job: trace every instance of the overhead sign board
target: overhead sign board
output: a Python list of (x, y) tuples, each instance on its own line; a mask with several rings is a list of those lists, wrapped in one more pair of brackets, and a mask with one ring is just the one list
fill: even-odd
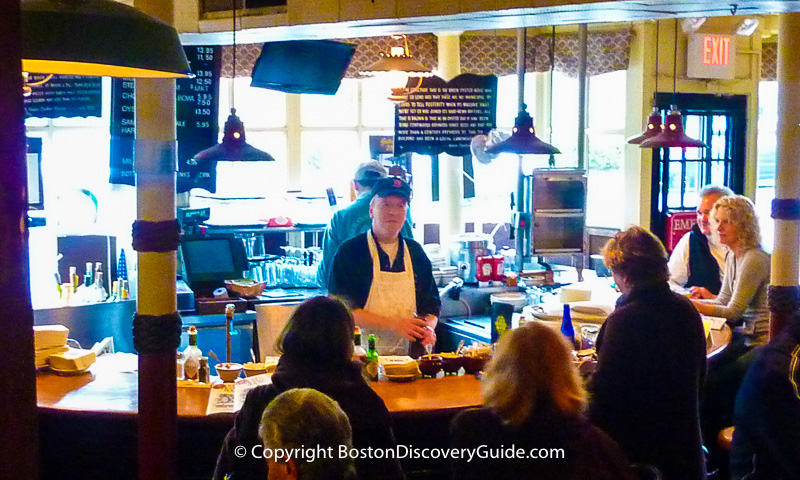
[(735, 75), (736, 47), (734, 36), (728, 35), (702, 33), (689, 34), (687, 48), (687, 76), (691, 78), (714, 79), (733, 79)]

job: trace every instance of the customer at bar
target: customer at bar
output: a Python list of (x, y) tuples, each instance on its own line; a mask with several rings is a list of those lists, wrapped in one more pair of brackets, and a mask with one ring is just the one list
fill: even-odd
[[(258, 435), (263, 441), (264, 448), (270, 451), (265, 455), (269, 473), (268, 480), (352, 480), (357, 478), (351, 456), (339, 456), (340, 447), (344, 447), (348, 452), (352, 447), (352, 430), (347, 416), (337, 403), (329, 397), (313, 389), (302, 388), (289, 390), (278, 395), (264, 410)], [(299, 451), (313, 448), (313, 454), (308, 457), (275, 458), (275, 452)]]
[(800, 479), (800, 379), (800, 313), (796, 312), (790, 324), (764, 347), (748, 370), (737, 396), (734, 415), (734, 429), (730, 466), (732, 480), (743, 480), (747, 474), (747, 480), (781, 480)]
[[(321, 288), (327, 288), (332, 263), (336, 253), (343, 242), (370, 229), (372, 222), (369, 212), (369, 207), (374, 185), (379, 179), (387, 177), (387, 170), (377, 161), (372, 160), (361, 163), (356, 169), (353, 180), (353, 184), (357, 197), (355, 201), (348, 206), (337, 211), (333, 215), (324, 233), (322, 244), (323, 254), (317, 273), (317, 282)], [(412, 238), (412, 230), (408, 214), (401, 233), (405, 238)]]
[[(394, 448), (396, 443), (392, 429), (392, 421), (383, 401), (364, 380), (360, 363), (352, 363), (354, 324), (352, 315), (342, 303), (332, 298), (316, 297), (302, 303), (289, 319), (278, 340), (279, 350), (282, 354), (270, 384), (257, 387), (249, 392), (231, 430), (226, 437), (219, 455), (213, 479), (220, 480), (231, 474), (232, 480), (267, 479), (267, 463), (251, 455), (252, 449), (261, 445), (258, 435), (259, 426), (265, 407), (281, 393), (294, 388), (313, 388), (336, 400), (349, 417), (353, 432), (353, 445), (357, 448)], [(404, 479), (398, 460), (389, 458), (359, 458), (356, 462), (356, 471), (362, 479)], [(242, 446), (247, 453), (243, 456), (237, 455)]]
[(433, 276), (431, 263), (420, 244), (401, 235), (411, 196), (410, 186), (400, 177), (388, 177), (377, 181), (369, 208), (372, 225), (371, 229), (346, 241), (335, 256), (329, 281), (329, 293), (343, 299), (350, 308), (363, 334), (374, 333), (378, 339), (377, 350), (382, 355), (406, 355), (410, 353), (410, 341), (419, 340), (422, 345), (434, 345), (436, 338), (434, 331), (441, 303)]
[(714, 466), (725, 470), (727, 462), (725, 452), (718, 450), (715, 440), (719, 431), (731, 425), (733, 421), (733, 410), (737, 392), (746, 372), (756, 355), (754, 348), (767, 342), (769, 333), (769, 311), (767, 305), (767, 293), (770, 276), (770, 256), (760, 247), (760, 232), (758, 219), (753, 203), (745, 196), (728, 196), (720, 199), (715, 203), (711, 214), (712, 224), (718, 233), (721, 243), (729, 248), (721, 292), (716, 296), (701, 288), (692, 288), (693, 303), (701, 314), (725, 318), (732, 329), (731, 341), (722, 352), (709, 359), (709, 372), (703, 391), (703, 399), (701, 405), (701, 418), (704, 436)]
[[(503, 479), (591, 480), (623, 480), (632, 478), (627, 460), (617, 444), (602, 431), (590, 423), (583, 413), (586, 402), (586, 394), (572, 358), (570, 346), (556, 329), (537, 323), (531, 323), (502, 335), (482, 383), (484, 408), (466, 410), (455, 417), (451, 425), (451, 447), (477, 452), (480, 446), (487, 459), (460, 457), (454, 461), (453, 478), (461, 480), (494, 478)], [(537, 448), (539, 458), (497, 458), (497, 452), (512, 446), (529, 451)]]
[(700, 480), (706, 478), (698, 412), (699, 394), (706, 368), (706, 343), (700, 315), (687, 298), (671, 291), (668, 284), (667, 254), (659, 239), (643, 228), (634, 226), (614, 236), (603, 248), (604, 263), (610, 269), (622, 295), (614, 311), (602, 326), (597, 339), (597, 367), (589, 382), (589, 418), (618, 442), (632, 462), (652, 465), (661, 471), (665, 480)]
[(670, 273), (670, 283), (683, 288), (698, 287), (704, 287), (713, 294), (717, 294), (721, 287), (721, 281), (724, 273), (725, 257), (728, 250), (719, 240), (714, 233), (710, 221), (710, 213), (714, 204), (719, 198), (734, 194), (729, 188), (709, 185), (700, 190), (700, 200), (696, 210), (696, 223), (689, 232), (683, 235), (671, 253), (668, 265)]

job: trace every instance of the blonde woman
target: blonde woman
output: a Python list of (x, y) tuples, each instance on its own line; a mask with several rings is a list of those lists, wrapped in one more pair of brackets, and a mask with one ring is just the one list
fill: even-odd
[(704, 332), (700, 316), (688, 299), (670, 290), (668, 283), (667, 254), (659, 239), (643, 228), (635, 226), (615, 235), (603, 249), (604, 262), (611, 271), (622, 294), (614, 311), (602, 326), (596, 342), (598, 362), (588, 388), (590, 393), (589, 418), (615, 440), (632, 462), (653, 465), (661, 471), (665, 480), (705, 480), (706, 475), (703, 456), (698, 412), (699, 394), (706, 368)]
[(719, 295), (715, 296), (703, 288), (694, 287), (691, 291), (694, 305), (701, 314), (726, 318), (732, 329), (731, 341), (721, 353), (709, 359), (707, 380), (703, 390), (703, 399), (701, 403), (701, 424), (713, 467), (722, 469), (723, 476), (727, 465), (727, 454), (717, 448), (714, 440), (720, 430), (733, 424), (733, 412), (736, 395), (749, 366), (756, 357), (755, 347), (767, 343), (769, 334), (769, 313), (767, 303), (767, 293), (770, 276), (770, 256), (760, 247), (760, 229), (753, 203), (745, 196), (729, 196), (718, 199), (712, 208), (711, 217), (712, 226), (718, 233), (720, 242), (729, 248), (722, 285)]
[[(542, 324), (532, 323), (506, 333), (501, 337), (494, 356), (488, 367), (482, 386), (485, 407), (461, 412), (451, 424), (451, 443), (454, 448), (473, 449), (477, 458), (459, 458), (454, 461), (454, 479), (484, 479), (488, 478), (570, 480), (574, 479), (621, 480), (630, 478), (627, 460), (612, 439), (589, 422), (583, 414), (586, 402), (586, 394), (572, 359), (570, 346), (558, 331)], [(509, 458), (507, 449), (512, 446), (523, 450), (529, 458)], [(533, 448), (536, 452), (534, 459), (530, 454)]]

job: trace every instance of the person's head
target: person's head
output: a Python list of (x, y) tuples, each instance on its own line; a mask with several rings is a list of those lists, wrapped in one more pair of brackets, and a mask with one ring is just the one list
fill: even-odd
[(377, 161), (371, 160), (359, 164), (355, 172), (353, 178), (355, 188), (358, 194), (371, 190), (379, 179), (387, 177), (387, 170)]
[(707, 185), (699, 192), (700, 200), (696, 210), (698, 226), (703, 234), (707, 235), (711, 234), (710, 213), (715, 202), (720, 198), (727, 196), (733, 195), (733, 193), (729, 188), (722, 186)]
[(482, 387), (484, 404), (495, 409), (508, 424), (515, 427), (524, 423), (542, 402), (549, 402), (566, 415), (576, 415), (584, 410), (586, 402), (586, 394), (575, 366), (572, 361), (571, 348), (561, 333), (551, 327), (535, 322), (508, 332), (501, 336), (492, 359), (489, 364)]
[[(279, 449), (284, 452), (291, 449), (301, 449), (308, 454), (301, 458), (274, 458), (274, 454), (265, 454), (269, 466), (268, 480), (296, 479), (301, 480), (335, 480), (355, 478), (354, 460), (348, 454), (340, 458), (339, 451), (341, 445), (345, 445), (349, 451), (352, 446), (352, 431), (348, 418), (336, 401), (313, 389), (302, 388), (288, 390), (277, 396), (264, 410), (259, 429), (259, 434), (265, 448), (274, 452)], [(321, 452), (331, 447), (330, 452)]]
[(411, 190), (409, 184), (398, 177), (388, 177), (378, 181), (373, 188), (373, 197), (370, 204), (369, 213), (373, 221), (372, 228), (378, 239), (387, 239), (397, 237), (402, 229), (406, 219), (408, 206), (411, 196)]
[(711, 214), (712, 224), (717, 232), (721, 243), (732, 249), (743, 249), (758, 248), (760, 244), (760, 231), (758, 217), (755, 211), (754, 205), (751, 200), (744, 196), (738, 195), (722, 197), (714, 204)]
[(627, 294), (633, 287), (664, 283), (669, 280), (668, 258), (665, 248), (657, 237), (647, 230), (638, 226), (632, 226), (626, 230), (618, 233), (606, 243), (602, 251), (604, 263), (612, 272), (616, 282), (622, 292)]
[(305, 362), (332, 365), (350, 362), (353, 350), (354, 320), (349, 310), (338, 299), (320, 296), (304, 301), (293, 313), (284, 327), (277, 341), (279, 352), (288, 357), (301, 360)]

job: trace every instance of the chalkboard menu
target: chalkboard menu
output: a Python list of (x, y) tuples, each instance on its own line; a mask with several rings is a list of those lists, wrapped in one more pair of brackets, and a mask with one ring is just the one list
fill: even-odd
[[(183, 46), (195, 77), (176, 80), (176, 127), (178, 168), (176, 190), (181, 193), (194, 188), (203, 188), (211, 192), (216, 191), (216, 162), (197, 163), (192, 159), (195, 154), (216, 144), (218, 136), (219, 103), (218, 98), (221, 57), (220, 47), (208, 46)], [(131, 79), (113, 79), (112, 87), (110, 183), (135, 185), (135, 175), (133, 165), (133, 149), (135, 134), (135, 82)]]
[[(102, 113), (102, 77), (77, 76), (73, 75), (55, 75), (43, 84), (31, 87), (33, 92), (24, 98), (25, 117), (47, 118), (68, 117), (86, 117), (91, 116), (100, 117)], [(45, 79), (47, 74), (29, 74), (28, 83), (34, 83)]]
[(484, 134), (496, 126), (497, 77), (493, 75), (485, 76), (470, 74), (462, 74), (448, 82), (438, 77), (424, 78), (420, 88), (409, 96), (408, 101), (396, 107), (394, 153), (397, 155), (409, 152), (430, 155), (445, 153), (455, 156), (464, 156), (470, 153), (469, 143), (475, 135)]

